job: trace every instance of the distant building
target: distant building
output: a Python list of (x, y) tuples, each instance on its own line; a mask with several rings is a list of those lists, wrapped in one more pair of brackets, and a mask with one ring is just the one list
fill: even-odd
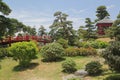
[(108, 16), (103, 19), (97, 22), (96, 24), (99, 36), (100, 35), (105, 35), (105, 29), (109, 28), (111, 25), (112, 27), (113, 21), (111, 20), (110, 19)]

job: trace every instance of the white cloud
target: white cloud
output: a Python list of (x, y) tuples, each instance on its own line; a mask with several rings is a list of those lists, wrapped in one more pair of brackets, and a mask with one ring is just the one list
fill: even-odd
[(80, 26), (85, 25), (84, 20), (84, 18), (74, 17), (69, 17), (68, 20), (73, 21), (73, 28), (77, 30)]
[(68, 9), (70, 10), (66, 10), (65, 12), (69, 12), (75, 14), (79, 14), (84, 12), (88, 9), (75, 10), (77, 9)]
[[(49, 32), (49, 26), (53, 23), (54, 17), (51, 15), (54, 15), (49, 13), (43, 12), (38, 12), (24, 11), (16, 11), (12, 12), (9, 16), (9, 17), (18, 19), (19, 21), (25, 23), (23, 24), (29, 25), (33, 27), (34, 25), (37, 29), (41, 26), (39, 25), (43, 25)], [(73, 17), (69, 16), (68, 19), (68, 20), (73, 21), (73, 25), (74, 29), (78, 29), (80, 25), (84, 25), (84, 19), (79, 17), (71, 16)], [(84, 10), (80, 10), (78, 13), (75, 9), (74, 11), (73, 9), (73, 13), (75, 13), (72, 15), (79, 13), (84, 12)]]
[(109, 5), (111, 6), (107, 6), (107, 9), (112, 9), (116, 6), (114, 5)]

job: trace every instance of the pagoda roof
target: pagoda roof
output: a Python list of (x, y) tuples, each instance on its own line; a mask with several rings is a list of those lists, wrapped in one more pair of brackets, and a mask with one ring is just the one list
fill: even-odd
[(97, 22), (97, 24), (102, 23), (113, 23), (113, 19), (112, 21), (107, 15), (105, 18)]

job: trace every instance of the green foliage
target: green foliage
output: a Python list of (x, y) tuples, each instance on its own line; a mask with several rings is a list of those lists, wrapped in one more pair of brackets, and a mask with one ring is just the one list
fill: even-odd
[(97, 41), (90, 41), (84, 42), (86, 41), (82, 42), (79, 42), (77, 46), (78, 47), (82, 47), (87, 48), (92, 47), (96, 49), (101, 48), (105, 48), (110, 44), (107, 42), (101, 41), (95, 40)]
[(1, 11), (4, 15), (8, 15), (11, 11), (11, 10), (8, 5), (1, 0), (0, 1), (0, 13)]
[(36, 58), (36, 53), (37, 55), (38, 51), (36, 44), (33, 42), (17, 42), (19, 43), (15, 43), (10, 46), (12, 47), (9, 47), (9, 50), (12, 55), (13, 53), (13, 59), (20, 62), (19, 63), (19, 64), (24, 67), (27, 67), (32, 59)]
[(91, 61), (93, 62), (88, 62), (90, 63), (86, 64), (86, 68), (85, 69), (88, 73), (90, 75), (97, 75), (101, 74), (102, 70), (102, 65), (97, 61)]
[(69, 78), (71, 79), (67, 79), (70, 80), (82, 80), (79, 78)]
[(90, 46), (97, 49), (100, 48), (105, 48), (110, 44), (107, 42), (99, 41), (95, 40), (97, 41), (92, 41), (90, 45), (92, 45)]
[(10, 55), (8, 48), (0, 48), (0, 58), (7, 56), (7, 57), (11, 57), (12, 55), (11, 53)]
[(111, 75), (107, 77), (103, 80), (120, 80), (120, 75)]
[(111, 37), (109, 38), (115, 38), (115, 40), (120, 41), (120, 13), (119, 13), (116, 20), (114, 22), (112, 26), (113, 27), (109, 27), (111, 28), (107, 31), (110, 32), (107, 34)]
[(64, 48), (58, 43), (52, 43), (48, 44), (42, 47), (40, 51), (40, 53), (41, 53), (43, 58), (46, 60), (51, 61), (55, 61), (60, 58), (62, 58), (62, 57), (64, 54)]
[(62, 63), (63, 72), (70, 73), (72, 73), (76, 71), (76, 67), (75, 69), (76, 65), (76, 63), (71, 59), (69, 59), (65, 61)]
[(58, 40), (57, 43), (61, 44), (63, 47), (63, 48), (67, 48), (68, 46), (68, 41), (64, 39), (62, 39), (62, 38)]
[(78, 56), (78, 48), (70, 47), (66, 49), (65, 50), (65, 56)]
[(68, 19), (67, 21), (68, 15), (59, 11), (55, 12), (54, 15), (55, 19), (53, 23), (50, 27), (51, 31), (50, 32), (51, 37), (52, 35), (53, 40), (56, 40), (61, 38), (66, 39), (70, 38), (69, 37), (72, 33), (73, 28), (72, 25), (72, 21), (68, 21)]
[(94, 57), (97, 53), (97, 51), (93, 48), (78, 48), (70, 47), (66, 49), (65, 50), (65, 55), (68, 56), (85, 56), (94, 55)]
[(96, 12), (97, 14), (96, 15), (98, 19), (99, 20), (100, 20), (107, 16), (110, 16), (108, 12), (107, 13), (107, 9), (106, 6), (103, 5), (98, 7)]
[(111, 70), (113, 70), (117, 72), (120, 72), (120, 41), (113, 41), (115, 42), (111, 42), (111, 43), (102, 54), (103, 58), (105, 59)]
[(83, 56), (88, 56), (93, 55), (94, 57), (97, 53), (96, 49), (92, 48), (88, 47), (90, 48), (80, 48), (78, 52), (79, 52), (78, 55)]

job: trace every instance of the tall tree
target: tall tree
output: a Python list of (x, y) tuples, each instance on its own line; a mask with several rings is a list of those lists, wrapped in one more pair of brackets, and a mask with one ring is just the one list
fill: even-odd
[(61, 38), (68, 39), (71, 34), (71, 31), (73, 27), (72, 26), (72, 21), (68, 21), (67, 19), (68, 15), (59, 11), (55, 13), (54, 12), (55, 19), (53, 23), (50, 27), (51, 31), (50, 32), (51, 35), (54, 39), (55, 40), (59, 38), (57, 37), (61, 37), (57, 35), (59, 34), (63, 37)]
[(95, 35), (95, 30), (94, 32), (95, 27), (94, 27), (93, 23), (90, 18), (86, 18), (85, 21), (86, 25), (84, 26), (87, 28), (87, 32), (85, 36), (85, 37), (88, 41), (89, 39), (94, 37)]
[(0, 12), (4, 14), (5, 15), (10, 15), (8, 14), (12, 11), (11, 10), (8, 5), (1, 0), (0, 1)]
[(96, 12), (97, 14), (96, 15), (98, 19), (96, 20), (100, 20), (107, 16), (110, 16), (107, 10), (105, 9), (107, 9), (106, 6), (103, 5), (98, 7)]
[(47, 33), (45, 32), (46, 30), (42, 24), (38, 30), (38, 35), (42, 36)]
[(110, 27), (108, 31), (110, 32), (108, 33), (110, 37), (114, 38), (113, 37), (116, 39), (114, 40), (120, 41), (120, 13), (119, 13), (116, 20), (114, 22), (112, 26), (113, 27)]
[(8, 14), (12, 11), (11, 10), (6, 3), (5, 3), (1, 0), (0, 1), (0, 11), (3, 15), (0, 15), (0, 39), (2, 39), (2, 38), (6, 33), (7, 29), (8, 31), (8, 26), (7, 26), (10, 20), (8, 19), (10, 18), (6, 18), (4, 15), (10, 15)]

